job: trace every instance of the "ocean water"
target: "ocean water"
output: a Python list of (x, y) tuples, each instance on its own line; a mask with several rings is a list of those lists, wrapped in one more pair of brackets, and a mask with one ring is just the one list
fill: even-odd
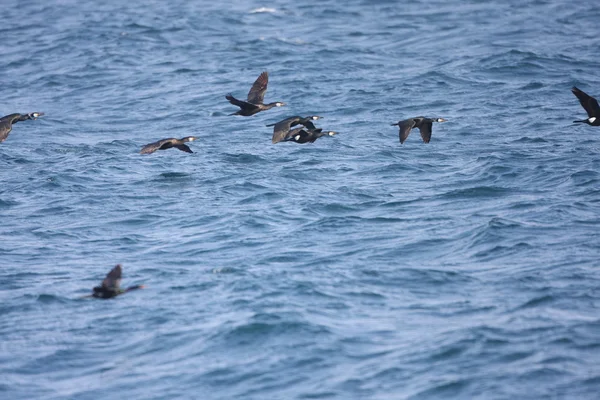
[[(574, 85), (600, 98), (600, 9), (588, 2), (554, 1), (302, 1), (107, 1), (103, 2), (6, 0), (0, 30), (0, 113), (43, 111), (46, 117), (18, 123), (0, 149), (0, 399), (95, 399), (109, 397), (146, 399), (597, 399), (600, 392), (600, 128), (571, 124), (587, 115), (569, 89)], [(292, 115), (323, 115), (317, 126), (341, 132), (311, 144), (271, 143), (271, 123)], [(285, 101), (288, 105), (248, 117), (228, 116), (237, 109), (223, 98), (228, 92), (242, 99), (263, 69), (271, 75), (265, 101)], [(148, 288), (106, 301), (83, 299), (116, 263), (123, 263), (123, 286), (145, 284)], [(431, 144), (423, 144), (417, 130), (401, 146), (393, 122), (418, 115), (447, 118), (449, 122), (434, 124)], [(193, 154), (172, 150), (139, 156), (140, 146), (162, 138), (198, 135)]]

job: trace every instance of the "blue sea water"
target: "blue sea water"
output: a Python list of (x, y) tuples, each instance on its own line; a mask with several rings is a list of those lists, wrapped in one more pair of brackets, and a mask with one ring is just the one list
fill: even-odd
[[(95, 399), (109, 397), (144, 399), (597, 399), (600, 391), (600, 129), (570, 123), (587, 115), (569, 89), (573, 86), (600, 97), (600, 9), (589, 2), (553, 1), (288, 1), (108, 1), (102, 2), (5, 0), (0, 33), (0, 113), (43, 111), (46, 117), (18, 123), (0, 149), (0, 399)], [(317, 125), (341, 133), (306, 145), (271, 142), (269, 123), (295, 115), (323, 115)], [(248, 117), (228, 116), (237, 109), (223, 98), (229, 92), (242, 99), (263, 69), (271, 75), (265, 101), (285, 101), (288, 105)], [(124, 264), (123, 286), (145, 284), (148, 288), (108, 301), (83, 299), (117, 262)], [(431, 144), (422, 144), (417, 130), (400, 146), (394, 121), (419, 115), (448, 118), (448, 122), (434, 125)], [(162, 138), (196, 135), (192, 155), (173, 150), (139, 156), (140, 146)]]

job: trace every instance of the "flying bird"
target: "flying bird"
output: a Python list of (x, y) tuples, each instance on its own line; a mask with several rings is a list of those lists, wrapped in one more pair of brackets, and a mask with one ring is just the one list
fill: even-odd
[(172, 148), (176, 148), (182, 151), (189, 153), (193, 153), (193, 151), (184, 143), (192, 141), (197, 140), (197, 138), (193, 136), (189, 136), (181, 139), (171, 138), (163, 139), (146, 145), (141, 149), (140, 154), (149, 154), (153, 153), (158, 150), (164, 150)]
[(593, 97), (590, 96), (576, 87), (571, 88), (573, 94), (577, 97), (582, 106), (586, 111), (588, 115), (588, 119), (573, 121), (573, 123), (585, 123), (592, 126), (600, 126), (600, 107), (597, 100)]
[(264, 71), (255, 81), (250, 90), (247, 97), (247, 101), (238, 100), (229, 94), (224, 97), (232, 104), (240, 107), (240, 110), (230, 115), (235, 115), (250, 116), (262, 111), (268, 110), (274, 107), (284, 106), (286, 104), (282, 102), (276, 102), (264, 104), (264, 96), (266, 92), (268, 83), (268, 72)]
[(17, 122), (23, 121), (31, 119), (34, 120), (41, 116), (45, 114), (42, 112), (31, 112), (33, 113), (24, 114), (14, 113), (0, 118), (0, 142), (4, 142), (7, 138), (12, 129), (12, 125)]
[(432, 131), (432, 122), (445, 122), (446, 120), (442, 118), (427, 118), (422, 116), (407, 119), (390, 125), (395, 126), (399, 126), (399, 136), (400, 142), (402, 145), (409, 135), (412, 128), (418, 128), (420, 132), (423, 142), (428, 143), (430, 142)]
[(315, 129), (295, 128), (288, 132), (283, 141), (292, 141), (301, 144), (309, 143), (313, 143), (319, 138), (325, 136), (333, 136), (339, 133), (334, 131), (329, 131), (323, 132), (321, 128)]
[(122, 274), (122, 269), (121, 264), (117, 264), (106, 276), (102, 282), (101, 286), (94, 287), (91, 295), (84, 297), (90, 297), (106, 299), (115, 297), (133, 290), (142, 289), (144, 288), (144, 285), (138, 285), (132, 286), (126, 289), (121, 289), (120, 285)]
[(306, 117), (294, 116), (285, 119), (274, 124), (270, 124), (266, 125), (267, 127), (274, 126), (272, 141), (272, 143), (277, 143), (283, 141), (293, 126), (300, 124), (309, 129), (316, 129), (316, 128), (312, 121), (317, 120), (323, 118), (319, 116), (308, 116)]

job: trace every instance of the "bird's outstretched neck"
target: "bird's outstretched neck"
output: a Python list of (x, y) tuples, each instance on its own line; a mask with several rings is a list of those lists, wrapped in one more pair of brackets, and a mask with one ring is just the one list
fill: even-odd
[(140, 289), (144, 289), (145, 287), (145, 285), (133, 285), (135, 286), (128, 287), (124, 292), (124, 293), (127, 292)]

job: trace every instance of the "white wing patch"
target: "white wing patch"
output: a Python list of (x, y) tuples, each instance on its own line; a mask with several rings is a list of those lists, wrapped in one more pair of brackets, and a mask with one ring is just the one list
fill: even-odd
[(596, 119), (596, 117), (592, 117), (588, 118), (588, 120), (590, 123), (594, 123), (594, 122)]

